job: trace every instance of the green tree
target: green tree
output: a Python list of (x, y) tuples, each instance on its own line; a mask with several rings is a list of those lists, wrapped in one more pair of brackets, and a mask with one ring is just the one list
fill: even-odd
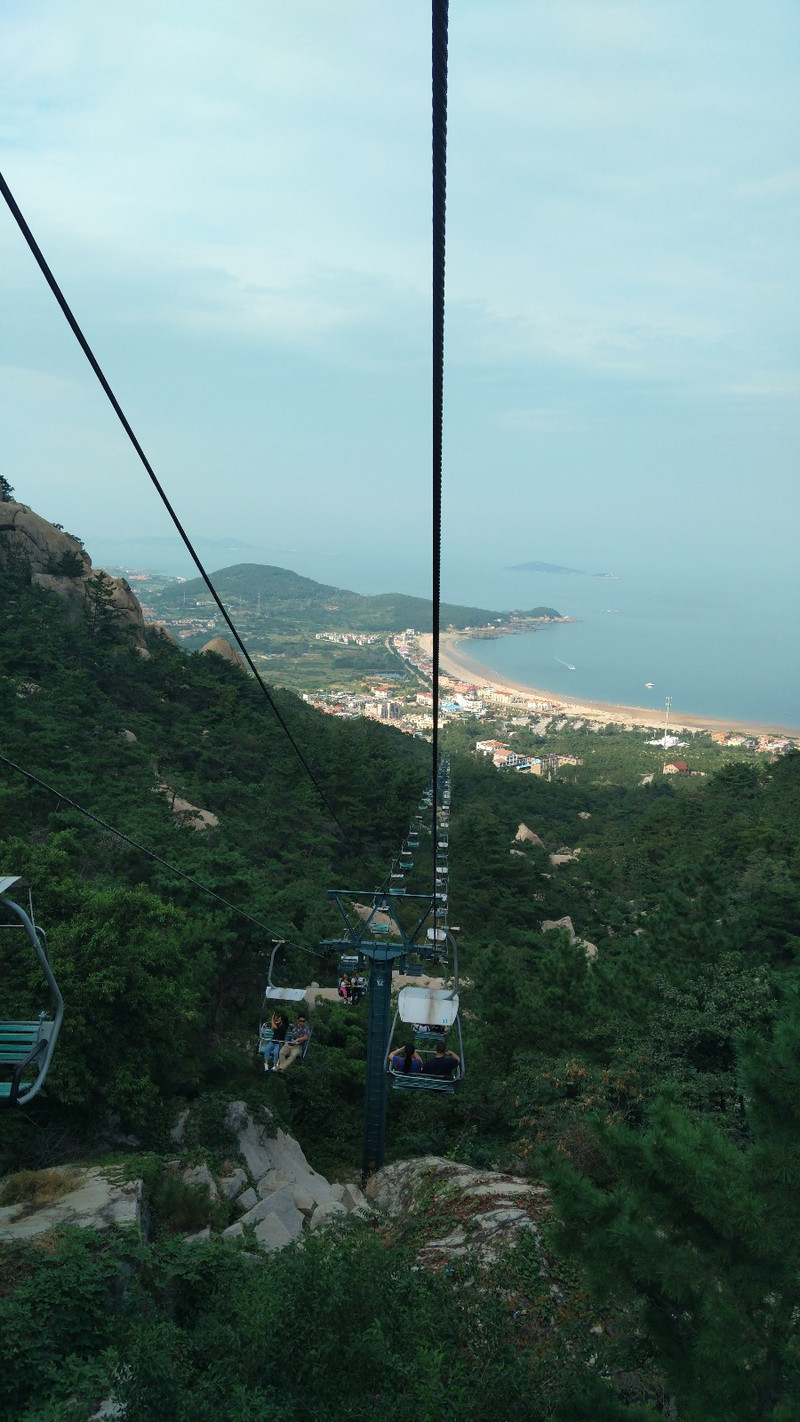
[(664, 1098), (653, 1109), (648, 1127), (640, 1136), (620, 1127), (598, 1126), (598, 1138), (614, 1183), (601, 1189), (564, 1160), (553, 1164), (552, 1183), (561, 1224), (560, 1245), (583, 1262), (598, 1298), (614, 1302), (627, 1319), (632, 1334), (643, 1332), (677, 1399), (680, 1419), (700, 1422), (794, 1422), (800, 1382), (800, 999), (794, 993), (780, 1018), (771, 1045), (752, 1035), (742, 1048), (741, 1077), (751, 1137), (745, 1149), (737, 1149), (710, 1120), (696, 1121)]

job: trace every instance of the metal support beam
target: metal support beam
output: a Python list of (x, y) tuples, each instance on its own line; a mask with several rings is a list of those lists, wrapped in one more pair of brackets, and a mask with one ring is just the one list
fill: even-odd
[[(431, 918), (434, 900), (431, 895), (405, 895), (398, 902), (388, 898), (383, 892), (328, 890), (328, 898), (335, 902), (346, 928), (344, 938), (324, 940), (324, 946), (334, 951), (357, 953), (370, 960), (371, 968), (368, 1001), (368, 1027), (362, 1163), (362, 1176), (365, 1180), (383, 1165), (386, 1131), (387, 1077), (386, 1066), (391, 1010), (392, 976), (395, 962), (409, 953), (427, 953), (427, 944), (416, 941)], [(371, 936), (373, 919), (378, 911), (390, 919), (397, 941), (377, 941)], [(365, 920), (354, 918), (348, 906), (355, 900), (371, 902), (371, 911)], [(405, 929), (398, 915), (398, 904), (408, 904), (415, 920), (410, 930)]]
[(362, 1163), (362, 1178), (364, 1182), (383, 1165), (386, 1131), (387, 1077), (385, 1062), (390, 1021), (393, 960), (400, 954), (387, 946), (384, 950), (378, 948), (373, 951), (368, 1006), (368, 1029)]

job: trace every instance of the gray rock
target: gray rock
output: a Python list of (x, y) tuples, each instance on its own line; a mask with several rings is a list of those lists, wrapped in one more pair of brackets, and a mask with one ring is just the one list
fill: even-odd
[(257, 1183), (255, 1188), (259, 1197), (263, 1199), (269, 1194), (285, 1185), (293, 1183), (294, 1177), (285, 1172), (274, 1169), (270, 1169)]
[(228, 1123), (237, 1133), (239, 1149), (253, 1178), (258, 1179), (274, 1166), (270, 1148), (271, 1143), (265, 1131), (257, 1126), (252, 1120), (244, 1102), (235, 1102), (230, 1104), (227, 1114)]
[[(253, 1177), (260, 1182), (269, 1175), (279, 1183), (293, 1182), (308, 1191), (318, 1205), (335, 1197), (328, 1181), (310, 1167), (298, 1142), (279, 1129), (271, 1136), (266, 1129), (258, 1128), (250, 1116), (244, 1103), (236, 1101), (228, 1107), (228, 1122), (237, 1132), (240, 1150)], [(275, 1177), (269, 1174), (277, 1171)]]
[(247, 1184), (247, 1176), (245, 1171), (238, 1167), (229, 1174), (221, 1176), (219, 1180), (219, 1190), (222, 1197), (228, 1200), (235, 1199)]
[(275, 1214), (269, 1214), (255, 1226), (255, 1236), (260, 1246), (268, 1250), (279, 1250), (291, 1243), (293, 1238), (282, 1221)]
[(241, 1221), (237, 1221), (222, 1231), (221, 1238), (232, 1239), (243, 1237), (244, 1232), (244, 1227)]
[(275, 1215), (285, 1227), (291, 1239), (302, 1233), (303, 1217), (295, 1205), (292, 1196), (292, 1187), (284, 1186), (256, 1204), (242, 1219), (241, 1223), (246, 1226), (259, 1223), (270, 1215)]
[(144, 1237), (141, 1180), (113, 1183), (97, 1168), (77, 1172), (75, 1187), (52, 1204), (27, 1214), (25, 1205), (7, 1207), (0, 1212), (0, 1241), (30, 1238), (50, 1230), (65, 1226), (75, 1226), (104, 1232), (116, 1227), (131, 1228)]
[(181, 1178), (186, 1185), (196, 1188), (207, 1187), (211, 1199), (216, 1201), (219, 1197), (216, 1183), (208, 1166), (204, 1163), (196, 1166), (186, 1166), (181, 1171)]
[(340, 1201), (349, 1212), (370, 1210), (365, 1196), (360, 1188), (354, 1181), (343, 1186)]
[(258, 1199), (255, 1190), (251, 1187), (244, 1191), (239, 1197), (236, 1203), (243, 1211), (249, 1211), (257, 1205)]
[(336, 1200), (332, 1199), (319, 1205), (315, 1210), (311, 1218), (310, 1227), (314, 1230), (331, 1222), (346, 1219), (348, 1213), (344, 1205)]
[[(470, 1167), (434, 1157), (422, 1159), (396, 1163), (376, 1173), (367, 1186), (367, 1197), (391, 1219), (403, 1214), (417, 1215), (419, 1226), (418, 1260), (423, 1266), (440, 1267), (451, 1258), (469, 1255), (485, 1268), (493, 1265), (506, 1250), (514, 1248), (523, 1234), (533, 1232), (534, 1240), (540, 1246), (539, 1219), (550, 1210), (546, 1188), (530, 1181)], [(429, 1232), (424, 1202), (430, 1195), (431, 1186), (435, 1190), (439, 1209), (431, 1221), (442, 1218), (441, 1234), (425, 1239)]]
[(189, 1118), (189, 1109), (184, 1109), (179, 1116), (176, 1124), (169, 1133), (173, 1142), (179, 1145), (183, 1142), (186, 1125)]
[(211, 1238), (211, 1230), (209, 1226), (206, 1226), (205, 1228), (193, 1234), (183, 1236), (184, 1242), (194, 1242), (206, 1240)]
[(101, 1422), (108, 1419), (124, 1418), (125, 1414), (125, 1409), (123, 1404), (117, 1402), (112, 1396), (103, 1400), (94, 1414), (92, 1414), (92, 1422)]
[(301, 1186), (296, 1185), (292, 1187), (292, 1198), (297, 1209), (306, 1216), (310, 1216), (316, 1207), (316, 1203), (312, 1195)]
[(462, 1192), (465, 1197), (474, 1198), (500, 1198), (507, 1199), (522, 1195), (527, 1195), (534, 1192), (543, 1194), (542, 1187), (533, 1187), (525, 1180), (509, 1181), (498, 1180), (490, 1183), (480, 1183), (464, 1187)]
[(90, 576), (92, 569), (91, 560), (75, 537), (59, 529), (32, 511), (29, 507), (14, 500), (6, 500), (2, 506), (3, 541), (4, 547), (0, 555), (0, 568), (4, 568), (12, 549), (19, 551), (24, 555), (32, 574), (43, 573), (69, 553), (75, 561), (75, 568), (81, 567), (77, 579)]

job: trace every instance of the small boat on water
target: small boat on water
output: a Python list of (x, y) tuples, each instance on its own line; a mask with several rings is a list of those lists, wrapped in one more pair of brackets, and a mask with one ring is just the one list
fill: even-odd
[(568, 669), (572, 671), (576, 669), (575, 665), (571, 664), (556, 656), (555, 660)]
[(648, 689), (653, 689), (654, 687), (654, 683), (650, 682), (646, 682), (644, 686)]

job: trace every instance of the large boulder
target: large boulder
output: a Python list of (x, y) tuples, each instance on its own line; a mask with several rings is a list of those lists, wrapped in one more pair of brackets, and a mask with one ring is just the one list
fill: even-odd
[(259, 1184), (259, 1193), (266, 1192), (272, 1187), (282, 1188), (288, 1182), (302, 1187), (318, 1205), (334, 1198), (334, 1187), (322, 1176), (311, 1168), (298, 1142), (278, 1128), (272, 1135), (272, 1127), (258, 1126), (253, 1120), (243, 1102), (233, 1102), (228, 1109), (228, 1122), (236, 1130), (240, 1151), (251, 1175)]
[(91, 560), (79, 539), (34, 513), (28, 506), (14, 501), (1, 501), (0, 506), (0, 570), (7, 569), (15, 557), (22, 556), (29, 567), (32, 582), (53, 592), (66, 601), (76, 616), (91, 610), (95, 579), (100, 575), (107, 608), (121, 626), (133, 627), (137, 647), (144, 648), (144, 620), (140, 604), (126, 580), (93, 570)]
[(245, 663), (240, 653), (226, 637), (218, 636), (213, 638), (200, 649), (201, 654), (213, 653), (220, 656), (227, 661), (244, 669)]
[(64, 1182), (67, 1187), (52, 1203), (37, 1206), (25, 1201), (0, 1208), (0, 1242), (34, 1238), (54, 1229), (69, 1226), (87, 1228), (104, 1233), (116, 1227), (129, 1227), (142, 1237), (145, 1233), (142, 1186), (141, 1180), (118, 1182), (110, 1180), (98, 1167), (86, 1170), (75, 1169)]
[(539, 1245), (541, 1219), (550, 1211), (546, 1188), (536, 1183), (508, 1175), (479, 1170), (436, 1157), (425, 1157), (384, 1167), (368, 1181), (366, 1193), (369, 1200), (388, 1219), (412, 1220), (419, 1263), (445, 1268), (450, 1261), (468, 1256), (485, 1265), (493, 1264), (505, 1250), (515, 1247), (523, 1235), (532, 1235)]
[(80, 540), (44, 519), (23, 504), (11, 500), (0, 502), (0, 569), (6, 570), (15, 555), (22, 554), (32, 573), (81, 578), (90, 575), (92, 571), (91, 561)]

